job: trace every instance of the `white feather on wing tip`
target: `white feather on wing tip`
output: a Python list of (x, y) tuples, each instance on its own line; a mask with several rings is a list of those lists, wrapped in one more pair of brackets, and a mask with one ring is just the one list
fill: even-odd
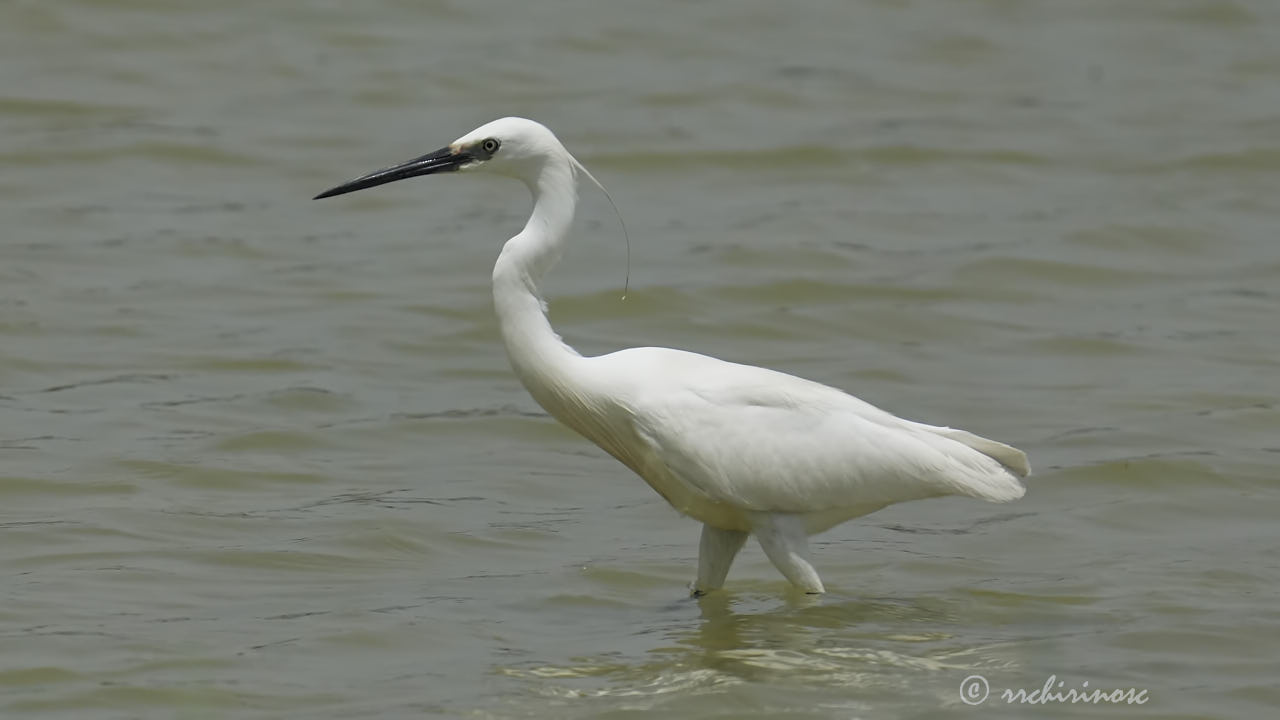
[(1006, 444), (991, 440), (962, 430), (946, 427), (923, 426), (941, 436), (960, 443), (977, 451), (995, 460), (1019, 477), (1025, 477), (1031, 474), (1028, 458), (1024, 452)]

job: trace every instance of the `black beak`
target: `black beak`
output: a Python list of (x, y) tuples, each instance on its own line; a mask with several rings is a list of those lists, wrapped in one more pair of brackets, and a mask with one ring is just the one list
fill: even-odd
[(356, 191), (404, 179), (446, 171), (453, 171), (477, 159), (467, 152), (447, 147), (397, 165), (370, 173), (330, 189), (312, 199), (322, 199)]

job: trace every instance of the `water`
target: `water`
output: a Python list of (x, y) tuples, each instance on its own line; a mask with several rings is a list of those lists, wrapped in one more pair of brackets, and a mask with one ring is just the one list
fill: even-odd
[[(1138, 3), (1022, 1), (641, 4), (446, 2), (173, 3), (9, 2), (0, 12), (0, 459), (0, 713), (6, 717), (961, 718), (1001, 709), (1008, 717), (1270, 717), (1280, 703), (1276, 462), (1280, 355), (1280, 7), (1263, 0)], [(518, 228), (528, 204), (521, 187), (492, 178), (431, 178), (315, 204), (308, 197), (354, 175), (425, 152), (505, 113), (545, 121), (612, 190), (632, 235), (632, 293), (622, 302), (623, 236), (601, 196), (589, 192), (575, 250), (547, 285), (556, 326), (584, 353), (642, 344), (684, 347), (834, 383), (904, 416), (963, 427), (1025, 448), (1037, 470), (1025, 499), (1005, 507), (951, 498), (890, 508), (821, 536), (814, 552), (830, 593), (814, 601), (793, 595), (754, 545), (736, 563), (727, 593), (687, 600), (698, 534), (634, 476), (542, 414), (509, 373), (489, 305), (487, 275), (501, 241)], [(1066, 688), (1145, 688), (1146, 704), (1006, 706), (1003, 689), (1039, 689), (1052, 676)], [(984, 675), (992, 693), (980, 709), (964, 704), (958, 688), (968, 675)]]

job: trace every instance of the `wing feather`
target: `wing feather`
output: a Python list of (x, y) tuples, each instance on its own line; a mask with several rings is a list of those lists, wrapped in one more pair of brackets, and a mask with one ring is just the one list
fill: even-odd
[(682, 357), (661, 359), (670, 372), (644, 374), (646, 378), (669, 377), (676, 381), (658, 386), (650, 383), (632, 399), (630, 410), (636, 432), (672, 474), (711, 499), (751, 510), (808, 513), (843, 507), (879, 507), (901, 501), (950, 494), (963, 494), (1000, 502), (1022, 496), (1024, 488), (1006, 468), (1025, 470), (1025, 456), (1013, 448), (965, 432), (908, 422), (836, 389), (774, 371), (704, 358), (713, 364)]

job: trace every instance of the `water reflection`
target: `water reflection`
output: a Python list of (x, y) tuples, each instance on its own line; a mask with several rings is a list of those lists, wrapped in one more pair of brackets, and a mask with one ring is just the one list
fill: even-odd
[(685, 696), (724, 692), (731, 686), (744, 693), (772, 687), (772, 692), (805, 692), (857, 688), (859, 697), (899, 697), (908, 688), (924, 689), (931, 702), (954, 698), (953, 684), (974, 668), (1010, 667), (1017, 664), (1000, 642), (975, 646), (957, 641), (956, 628), (971, 622), (953, 603), (930, 596), (892, 598), (830, 594), (816, 597), (793, 591), (779, 597), (777, 583), (760, 583), (761, 588), (716, 593), (666, 606), (644, 635), (660, 639), (634, 653), (574, 658), (571, 663), (499, 669), (500, 674), (531, 680), (528, 689), (535, 694), (563, 698), (656, 698), (677, 691)]

